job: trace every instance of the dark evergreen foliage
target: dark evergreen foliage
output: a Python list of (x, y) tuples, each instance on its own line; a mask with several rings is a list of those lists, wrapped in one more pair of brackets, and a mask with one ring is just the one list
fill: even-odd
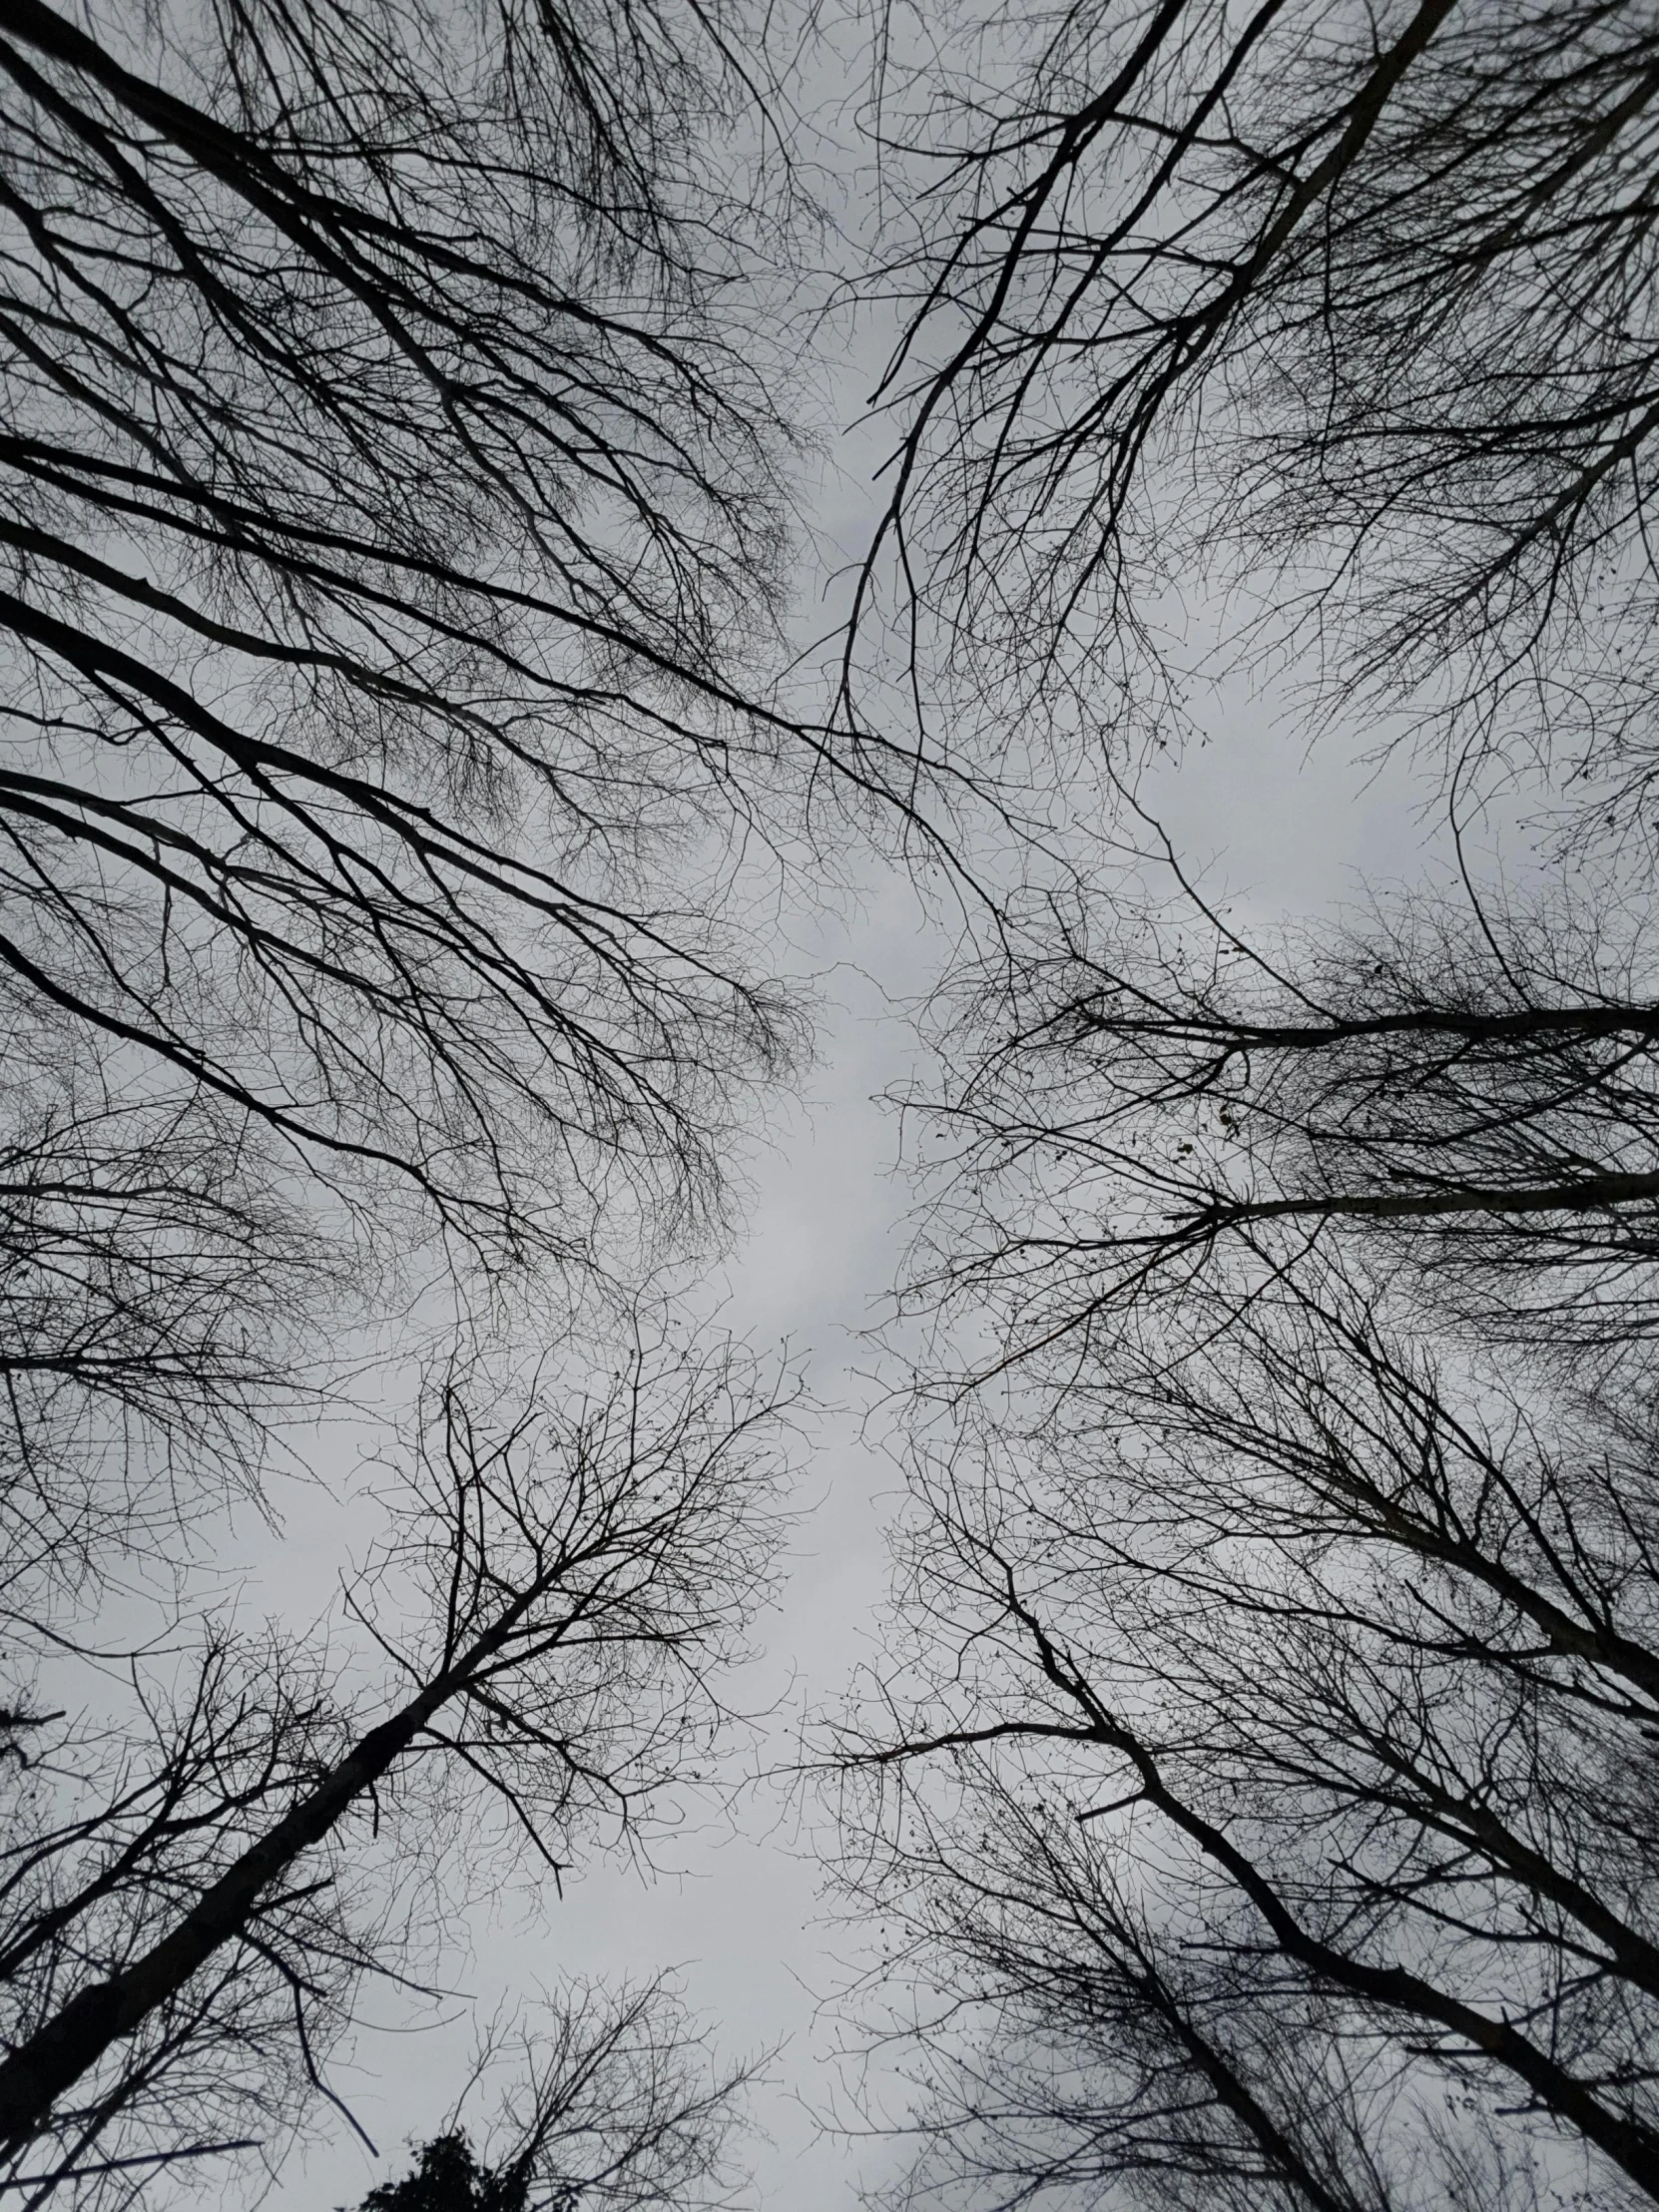
[(364, 2198), (358, 2212), (523, 2212), (529, 2190), (526, 2177), (508, 2172), (493, 2172), (480, 2165), (465, 2134), (449, 2133), (429, 2141), (420, 2148), (415, 2168), (399, 2180), (378, 2185)]

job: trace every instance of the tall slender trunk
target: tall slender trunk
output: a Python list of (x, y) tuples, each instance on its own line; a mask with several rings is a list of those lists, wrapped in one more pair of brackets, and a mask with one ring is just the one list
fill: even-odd
[(230, 1866), (168, 1934), (123, 1970), (78, 1992), (0, 2062), (0, 2148), (15, 2149), (43, 2131), (58, 2097), (188, 1982), (220, 1946), (241, 1934), (262, 1897), (301, 1854), (321, 1842), (349, 1807), (390, 1770), (438, 1708), (464, 1688), (482, 1663), (498, 1652), (540, 1589), (522, 1594), (485, 1633), (387, 1720), (368, 1730), (310, 1791)]

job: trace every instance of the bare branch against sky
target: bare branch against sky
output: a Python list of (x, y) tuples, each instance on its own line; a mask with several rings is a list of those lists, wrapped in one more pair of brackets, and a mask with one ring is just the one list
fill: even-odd
[[(1613, 2208), (1659, 2198), (1656, 1464), (1659, 1216), (1652, 452), (1659, 19), (1650, 0), (1065, 0), (1061, 6), (751, 7), (746, 0), (22, 0), (0, 13), (0, 643), (7, 748), (0, 764), (0, 2197), (23, 2206), (242, 2198), (405, 2212), (697, 2212), (761, 2197), (829, 2212), (858, 2187), (907, 2212)], [(803, 1933), (820, 1889), (847, 1907), (837, 1935)]]

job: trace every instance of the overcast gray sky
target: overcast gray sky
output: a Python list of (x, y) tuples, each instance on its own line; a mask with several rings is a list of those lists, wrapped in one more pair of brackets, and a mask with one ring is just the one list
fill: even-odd
[[(779, 1703), (779, 1717), (757, 1760), (789, 1758), (796, 1714), (833, 1698), (869, 1649), (886, 1575), (883, 1535), (897, 1479), (891, 1463), (860, 1434), (871, 1349), (858, 1341), (896, 1273), (911, 1196), (895, 1173), (898, 1125), (878, 1100), (910, 1067), (914, 1048), (901, 1004), (924, 984), (943, 948), (908, 884), (870, 865), (862, 894), (797, 948), (802, 965), (822, 970), (821, 1053), (800, 1097), (771, 1111), (754, 1160), (754, 1202), (747, 1234), (718, 1287), (730, 1324), (763, 1342), (788, 1337), (808, 1355), (814, 1391), (827, 1405), (807, 1439), (783, 1601), (763, 1624), (764, 1658), (739, 1693), (752, 1707)], [(835, 1989), (852, 1937), (824, 1926), (811, 1850), (778, 1797), (761, 1792), (739, 1808), (740, 1831), (683, 1838), (653, 1883), (624, 1867), (600, 1868), (527, 1916), (521, 1902), (473, 1901), (474, 1956), (456, 1964), (456, 1978), (487, 2012), (567, 1973), (605, 1977), (681, 1968), (687, 1995), (727, 2057), (785, 2045), (752, 2110), (772, 2142), (754, 2145), (759, 2201), (774, 2212), (842, 2212), (893, 2151), (825, 2138), (810, 2115), (830, 2101), (832, 2023), (815, 2018), (818, 1999)], [(1239, 893), (1240, 912), (1315, 912), (1352, 897), (1360, 883), (1417, 871), (1425, 832), (1401, 779), (1371, 786), (1340, 744), (1314, 753), (1239, 689), (1216, 699), (1210, 739), (1152, 787), (1181, 850)], [(272, 2202), (281, 2212), (354, 2203), (374, 2180), (397, 2170), (407, 2143), (435, 2127), (464, 2071), (474, 2028), (461, 2005), (447, 2028), (362, 2033), (335, 2078), (384, 2155), (372, 2162), (342, 2127), (288, 2166)], [(336, 1506), (313, 1491), (295, 1498), (283, 1547), (306, 1553), (325, 1582), (343, 1525)], [(395, 2023), (398, 2001), (371, 1995), (368, 2016)]]
[[(736, 1695), (751, 1708), (777, 1707), (773, 1729), (745, 1755), (759, 1768), (792, 1758), (799, 1715), (832, 1701), (874, 1645), (897, 1471), (864, 1432), (874, 1352), (863, 1338), (896, 1274), (913, 1194), (898, 1174), (898, 1119), (880, 1101), (916, 1064), (906, 1008), (936, 972), (949, 942), (901, 871), (868, 860), (836, 912), (803, 904), (790, 964), (818, 977), (819, 1057), (798, 1094), (766, 1109), (750, 1161), (754, 1200), (744, 1238), (707, 1296), (729, 1325), (763, 1344), (788, 1338), (804, 1356), (821, 1412), (806, 1438), (783, 1599), (762, 1625), (763, 1658)], [(770, 2212), (851, 2212), (858, 2186), (894, 2163), (892, 2147), (826, 2137), (814, 2119), (833, 2102), (835, 2025), (819, 2008), (844, 1978), (854, 1936), (827, 1925), (811, 1848), (780, 1793), (759, 1790), (737, 1808), (736, 1827), (681, 1839), (654, 1882), (623, 1866), (602, 1867), (535, 1907), (473, 1900), (471, 1958), (455, 1960), (455, 1978), (484, 2016), (570, 1974), (606, 1979), (679, 1968), (687, 1997), (727, 2059), (781, 2044), (780, 2058), (754, 2096), (756, 2200)], [(1256, 697), (1243, 681), (1220, 684), (1200, 711), (1201, 740), (1148, 781), (1144, 793), (1184, 859), (1246, 924), (1329, 911), (1371, 884), (1418, 876), (1440, 825), (1422, 819), (1402, 762), (1378, 779), (1358, 763), (1363, 734), (1332, 732), (1313, 752), (1277, 697)], [(404, 2008), (385, 1991), (369, 1996), (366, 2025), (332, 2075), (383, 2154), (371, 2161), (342, 2123), (288, 2163), (269, 2203), (275, 2212), (326, 2212), (403, 2167), (408, 2143), (434, 2131), (465, 2073), (476, 2025), (460, 2003), (447, 2026), (399, 2027)], [(827, 452), (815, 519), (826, 577), (861, 549), (876, 508), (870, 473), (885, 447), (882, 426), (863, 424)], [(350, 1523), (333, 1500), (313, 1489), (295, 1494), (280, 1546), (264, 1555), (261, 1584), (325, 1600)], [(873, 382), (880, 335), (869, 328), (829, 380), (828, 413), (849, 420)]]
[[(802, 896), (788, 965), (816, 977), (819, 1056), (796, 1092), (762, 1109), (747, 1165), (753, 1198), (739, 1245), (701, 1295), (726, 1324), (763, 1347), (787, 1339), (803, 1358), (817, 1407), (805, 1432), (781, 1599), (759, 1625), (760, 1659), (733, 1691), (733, 1702), (773, 1716), (732, 1759), (761, 1771), (790, 1762), (801, 1716), (832, 1703), (875, 1647), (898, 1472), (879, 1447), (877, 1354), (866, 1336), (898, 1271), (913, 1194), (898, 1171), (899, 1123), (882, 1099), (913, 1070), (917, 1047), (906, 1011), (947, 956), (948, 933), (901, 871), (868, 857), (832, 906)], [(332, 2059), (329, 2077), (380, 2151), (372, 2158), (343, 2121), (324, 2112), (266, 2199), (273, 2212), (330, 2212), (405, 2167), (410, 2145), (438, 2129), (464, 2076), (480, 2021), (572, 1976), (637, 1980), (673, 1968), (718, 2053), (729, 2062), (777, 2045), (778, 2057), (753, 2094), (755, 2200), (769, 2212), (841, 2212), (900, 2155), (882, 2141), (846, 2141), (823, 2130), (835, 2102), (837, 2022), (822, 2012), (854, 1962), (859, 1932), (828, 1924), (813, 1831), (783, 1788), (758, 1783), (731, 1811), (665, 1846), (654, 1877), (624, 1864), (598, 1865), (557, 1895), (496, 1897), (493, 1861), (473, 1886), (458, 1868), (470, 1941), (445, 1963), (457, 1997), (433, 2012), (378, 1984), (365, 1991), (360, 2030)], [(1363, 733), (1334, 733), (1310, 754), (1306, 732), (1241, 681), (1220, 685), (1199, 712), (1201, 739), (1147, 782), (1142, 796), (1212, 892), (1228, 889), (1244, 926), (1330, 911), (1371, 883), (1417, 877), (1440, 825), (1422, 819), (1402, 761), (1375, 780), (1359, 762)], [(371, 1540), (377, 1516), (349, 1496), (359, 1432), (338, 1424), (321, 1439), (310, 1481), (282, 1485), (279, 1529), (241, 1528), (224, 1555), (246, 1622), (276, 1610), (300, 1625), (336, 1606), (339, 1570)], [(828, 455), (815, 514), (827, 577), (861, 548), (877, 505), (868, 479), (885, 433), (865, 425)], [(827, 379), (830, 416), (852, 415), (873, 381), (879, 334), (870, 331)]]

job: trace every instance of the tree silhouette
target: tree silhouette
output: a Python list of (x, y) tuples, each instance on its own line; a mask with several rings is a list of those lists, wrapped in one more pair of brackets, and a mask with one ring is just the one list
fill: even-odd
[(723, 2212), (735, 2205), (728, 2151), (749, 2069), (711, 2075), (700, 2042), (669, 1983), (660, 1981), (610, 1992), (582, 1983), (567, 1991), (549, 2021), (522, 2032), (509, 2054), (515, 2080), (480, 2156), (458, 2123), (421, 2145), (412, 2171), (369, 2192), (359, 2212)]
[(1448, 761), (1543, 762), (1610, 787), (1566, 816), (1566, 832), (1598, 833), (1609, 816), (1643, 841), (1653, 757), (1653, 557), (1643, 522), (1652, 434), (1655, 275), (1646, 182), (1654, 157), (1653, 25), (1641, 7), (1512, 0), (1470, 11), (1447, 0), (1401, 0), (1359, 18), (1326, 0), (1114, 8), (1083, 0), (1042, 19), (995, 8), (906, 63), (903, 42), (884, 41), (879, 112), (894, 213), (890, 257), (859, 288), (898, 297), (904, 327), (882, 387), (900, 439), (857, 619), (873, 619), (880, 560), (890, 550), (927, 671), (966, 712), (1048, 702), (1079, 732), (1179, 725), (1167, 664), (1184, 593), (1237, 587), (1242, 628), (1268, 650), (1303, 645), (1322, 705), (1359, 698), (1438, 732)]
[(480, 2166), (465, 2135), (451, 2132), (422, 2144), (415, 2169), (400, 2180), (377, 2185), (364, 2199), (359, 2212), (522, 2212), (528, 2196), (527, 2176), (495, 2173)]
[[(76, 1718), (14, 1731), (23, 1755), (8, 1774), (0, 1989), (7, 2020), (0, 2064), (0, 2138), (7, 2172), (25, 2189), (249, 2142), (325, 2087), (320, 2063), (365, 1973), (405, 1972), (414, 1936), (392, 1905), (429, 1860), (425, 1829), (443, 1803), (495, 1810), (503, 1835), (555, 1884), (585, 1851), (640, 1845), (668, 1792), (709, 1757), (723, 1718), (719, 1671), (734, 1658), (769, 1562), (780, 1400), (737, 1349), (687, 1347), (643, 1332), (599, 1395), (440, 1376), (425, 1402), (378, 1558), (346, 1599), (390, 1673), (380, 1697), (342, 1700), (304, 1649), (242, 1648), (221, 1632), (172, 1697), (148, 1694), (146, 1740), (130, 1744)], [(522, 2138), (540, 2146), (605, 2057), (609, 2095), (620, 2104), (632, 2068), (658, 2140), (675, 2134), (660, 2106), (692, 2113), (646, 1993), (578, 2035), (572, 2028), (526, 2069), (543, 2100)]]

